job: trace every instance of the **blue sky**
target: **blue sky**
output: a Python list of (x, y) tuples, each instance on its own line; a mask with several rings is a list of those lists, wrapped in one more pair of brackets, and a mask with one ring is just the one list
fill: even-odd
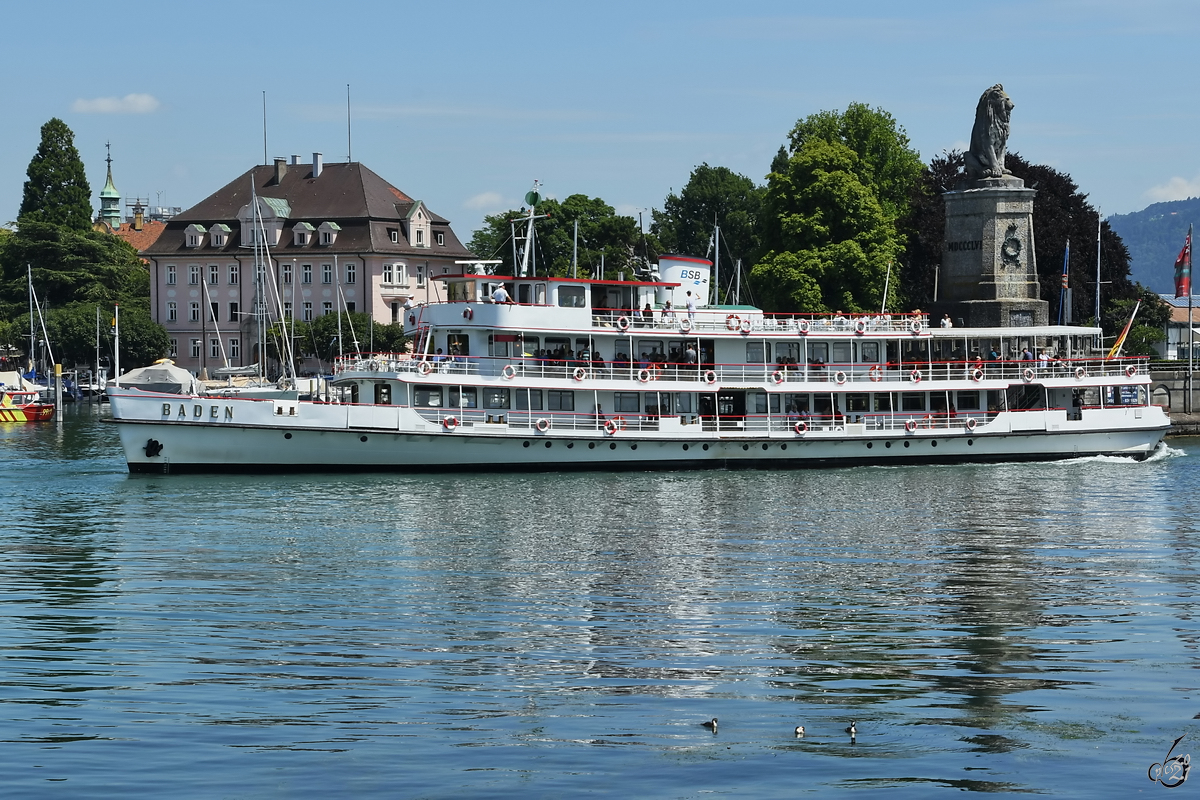
[(978, 97), (989, 85), (1002, 82), (1015, 103), (1009, 149), (1069, 173), (1107, 214), (1134, 211), (1154, 201), (1200, 195), (1200, 159), (1196, 154), (1195, 44), (1200, 35), (1200, 3), (1171, 0), (898, 3), (708, 2), (505, 3), (297, 2), (102, 5), (67, 2), (6, 7), (0, 62), (8, 111), (0, 121), (0, 222), (15, 219), (27, 166), (45, 120), (58, 115), (73, 129), (95, 193), (103, 186), (105, 142), (111, 140), (116, 185), (124, 196), (189, 207), (263, 158), (262, 91), (267, 93), (269, 156), (322, 152), (329, 163), (346, 159), (346, 85), (351, 84), (353, 157), (443, 215), (466, 240), (485, 214), (516, 206), (535, 178), (556, 198), (578, 193), (601, 197), (625, 214), (655, 207), (701, 163), (726, 166), (761, 182), (772, 157), (798, 118), (858, 101), (891, 111), (925, 159), (967, 142)]

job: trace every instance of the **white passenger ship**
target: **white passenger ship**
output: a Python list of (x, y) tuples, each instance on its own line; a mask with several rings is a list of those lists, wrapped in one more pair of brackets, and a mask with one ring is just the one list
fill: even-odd
[(1170, 425), (1165, 411), (1149, 402), (1149, 372), (1141, 359), (1106, 359), (1097, 347), (1099, 328), (1060, 326), (982, 329), (932, 327), (924, 314), (773, 315), (749, 306), (707, 306), (710, 261), (663, 255), (654, 281), (622, 281), (473, 274), (441, 275), (446, 300), (407, 310), (405, 324), (414, 344), (412, 354), (361, 354), (338, 359), (332, 384), (335, 395), (318, 400), (184, 397), (114, 387), (108, 391), (131, 472), (338, 470), (520, 470), (757, 467), (1045, 460), (1106, 454), (1143, 459), (1153, 451)]

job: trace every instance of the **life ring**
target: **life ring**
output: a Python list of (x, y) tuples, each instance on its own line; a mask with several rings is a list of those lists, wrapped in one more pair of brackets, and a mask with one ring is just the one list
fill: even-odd
[(857, 334), (862, 334), (866, 332), (867, 326), (866, 322), (862, 319), (857, 319), (854, 324), (854, 329)]
[(625, 420), (621, 417), (615, 417), (605, 422), (604, 429), (607, 434), (613, 435), (625, 428)]
[(808, 425), (806, 421), (800, 420), (795, 423), (793, 427), (796, 434), (801, 435), (805, 434), (808, 430)]
[(1087, 372), (1083, 366), (1077, 366), (1074, 372), (1075, 378), (1078, 380), (1084, 380), (1087, 376)]
[(679, 322), (679, 326), (681, 331), (686, 333), (691, 331), (693, 327), (693, 323), (691, 319), (687, 317), (682, 317)]
[(1135, 376), (1138, 372), (1138, 368), (1134, 365), (1128, 365), (1125, 369), (1126, 376), (1131, 378)]
[(847, 374), (843, 371), (839, 371), (835, 373), (834, 378), (835, 382), (839, 385), (845, 384), (847, 380)]
[(583, 381), (587, 376), (587, 371), (582, 367), (580, 366), (575, 368), (573, 372), (573, 376), (574, 380), (579, 381)]
[(473, 320), (473, 309), (470, 307), (468, 307), (463, 310), (462, 315), (464, 319), (469, 320)]
[(551, 426), (550, 420), (546, 418), (539, 418), (535, 424), (536, 429), (540, 432), (545, 432), (549, 430)]
[(741, 323), (740, 317), (732, 314), (726, 317), (726, 323), (727, 329), (733, 331), (738, 329)]
[(910, 379), (912, 383), (918, 383), (922, 381), (923, 377), (922, 372), (918, 369), (913, 369), (910, 373)]
[(875, 364), (868, 371), (869, 378), (873, 382), (880, 382), (883, 378), (883, 371), (881, 365)]
[(801, 320), (797, 322), (797, 327), (800, 334), (805, 335), (809, 334), (810, 328), (810, 323), (806, 320)]
[(425, 376), (429, 375), (432, 371), (432, 366), (430, 362), (426, 361), (422, 361), (418, 363), (417, 369), (418, 373)]
[(458, 419), (453, 416), (446, 416), (442, 422), (443, 426), (449, 431), (455, 430), (458, 426)]
[(905, 430), (909, 432), (915, 431), (917, 427), (917, 423), (915, 419), (910, 419), (905, 422)]
[(775, 370), (771, 375), (770, 381), (776, 385), (779, 385), (783, 383), (785, 379), (785, 376), (783, 372), (779, 370)]
[(922, 321), (918, 319), (910, 320), (909, 327), (912, 333), (917, 334), (921, 333), (924, 327)]
[(969, 431), (974, 431), (977, 426), (977, 422), (976, 418), (972, 417), (968, 417), (965, 423), (965, 428)]
[(976, 368), (971, 371), (970, 376), (973, 381), (977, 382), (981, 381), (984, 377), (984, 373), (982, 369)]
[(930, 429), (934, 427), (934, 418), (932, 414), (927, 414), (923, 419), (923, 425), (926, 429)]
[(622, 331), (625, 331), (629, 329), (630, 323), (628, 317), (624, 316), (620, 316), (616, 322), (617, 327)]
[(1033, 368), (1027, 367), (1022, 372), (1022, 377), (1024, 381), (1028, 382), (1032, 382), (1035, 378), (1036, 374)]
[(512, 364), (506, 364), (502, 370), (502, 375), (506, 380), (511, 380), (516, 377), (517, 372), (515, 368)]
[(751, 320), (747, 319), (741, 321), (740, 325), (740, 329), (743, 334), (747, 334), (751, 332), (752, 328)]
[(715, 384), (717, 380), (717, 374), (712, 370), (707, 370), (704, 374), (704, 379), (706, 383), (710, 384)]
[(652, 379), (652, 375), (649, 369), (641, 369), (637, 374), (637, 380), (641, 383), (646, 383)]

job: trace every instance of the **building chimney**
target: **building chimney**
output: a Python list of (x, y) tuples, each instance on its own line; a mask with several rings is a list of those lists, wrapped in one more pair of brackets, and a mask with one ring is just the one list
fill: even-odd
[(274, 159), (274, 181), (275, 185), (280, 185), (287, 171), (286, 159), (278, 157)]
[(139, 204), (134, 207), (133, 228), (135, 231), (139, 231), (143, 230), (144, 224), (144, 211), (142, 206)]
[(295, 166), (300, 164), (300, 156), (294, 153), (291, 157), (291, 166)]
[(322, 154), (318, 152), (313, 152), (312, 177), (317, 178), (320, 176), (323, 169), (323, 165)]

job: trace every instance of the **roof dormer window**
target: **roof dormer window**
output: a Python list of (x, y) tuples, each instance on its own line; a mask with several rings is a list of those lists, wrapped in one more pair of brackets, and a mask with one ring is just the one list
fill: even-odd
[(210, 246), (217, 248), (223, 248), (226, 244), (227, 238), (232, 229), (228, 225), (221, 223), (217, 223), (208, 230), (208, 234), (210, 239)]
[(323, 246), (330, 246), (336, 242), (337, 235), (341, 228), (337, 223), (329, 221), (325, 221), (317, 228), (319, 239), (319, 244)]
[(306, 246), (313, 240), (316, 228), (307, 222), (299, 222), (293, 228), (293, 244), (296, 246)]
[(202, 246), (204, 239), (208, 232), (204, 227), (198, 224), (192, 224), (185, 229), (186, 245), (189, 248), (198, 248)]

